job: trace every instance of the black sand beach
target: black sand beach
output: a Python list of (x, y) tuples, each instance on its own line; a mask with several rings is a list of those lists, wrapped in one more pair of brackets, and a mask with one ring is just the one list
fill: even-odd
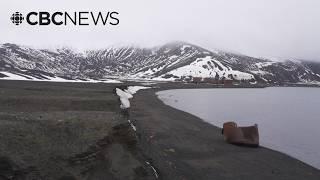
[(284, 154), (264, 148), (247, 148), (226, 144), (223, 140), (220, 129), (213, 126), (192, 115), (175, 109), (165, 105), (156, 97), (155, 92), (163, 89), (182, 88), (194, 88), (194, 85), (172, 84), (153, 85), (159, 88), (138, 91), (131, 101), (130, 117), (137, 129), (136, 133), (130, 126), (126, 116), (120, 111), (118, 98), (112, 90), (120, 84), (66, 83), (32, 82), (18, 81), (0, 81), (0, 179), (59, 179), (64, 180), (81, 179), (163, 179), (167, 180), (176, 179), (283, 179), (320, 179), (320, 171)]

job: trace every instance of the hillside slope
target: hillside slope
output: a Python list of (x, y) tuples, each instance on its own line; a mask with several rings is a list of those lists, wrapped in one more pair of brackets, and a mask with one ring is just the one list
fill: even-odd
[(105, 49), (95, 50), (91, 50), (80, 53), (75, 52), (68, 48), (64, 48), (53, 50), (38, 49), (12, 44), (4, 44), (0, 45), (0, 79), (18, 79), (41, 80), (64, 79), (102, 79), (112, 77), (163, 80), (183, 80), (198, 77), (218, 79), (228, 79), (254, 81), (262, 83), (320, 83), (320, 63), (315, 62), (292, 60), (287, 60), (279, 62), (219, 51), (210, 51), (192, 44), (181, 42), (172, 42), (159, 47), (151, 48), (140, 48), (131, 46), (123, 47), (112, 47)]

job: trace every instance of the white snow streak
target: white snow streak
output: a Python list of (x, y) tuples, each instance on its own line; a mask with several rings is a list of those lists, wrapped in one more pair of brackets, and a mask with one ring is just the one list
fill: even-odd
[(125, 109), (130, 108), (130, 103), (129, 99), (133, 97), (131, 94), (121, 90), (122, 89), (116, 88), (116, 94), (119, 96), (121, 103), (120, 107), (121, 109)]
[(135, 125), (129, 120), (128, 121), (134, 131), (136, 131), (137, 130)]
[(116, 88), (116, 93), (119, 97), (121, 102), (120, 108), (125, 109), (130, 108), (130, 103), (129, 99), (133, 98), (133, 94), (134, 94), (138, 91), (142, 89), (147, 89), (152, 87), (136, 86), (129, 86), (128, 89), (124, 90), (122, 90), (118, 88)]
[(126, 91), (131, 94), (133, 95), (134, 94), (140, 90), (144, 89), (148, 89), (152, 87), (138, 86), (129, 86), (127, 90)]
[(156, 178), (157, 180), (159, 176), (156, 170), (151, 164), (151, 162), (150, 164), (147, 160), (146, 163), (146, 164), (150, 166), (152, 169)]
[[(7, 72), (4, 72), (0, 71), (0, 73), (5, 75), (8, 77), (4, 77), (0, 78), (0, 79), (7, 80), (30, 80), (28, 78), (21, 76), (19, 76), (19, 75)], [(28, 75), (27, 77), (29, 77)]]
[(0, 71), (0, 73), (5, 75), (8, 77), (0, 77), (0, 80), (19, 80), (32, 81), (36, 81), (55, 82), (77, 82), (96, 83), (122, 83), (121, 81), (109, 79), (94, 80), (92, 79), (80, 80), (78, 79), (74, 80), (64, 79), (60, 77), (54, 76), (56, 77), (45, 76), (47, 75), (40, 75), (47, 79), (38, 79), (32, 76), (24, 74), (22, 75), (12, 73), (8, 72)]
[[(119, 97), (121, 102), (120, 107), (122, 109), (126, 109), (130, 108), (130, 103), (129, 99), (133, 98), (133, 94), (134, 94), (138, 91), (142, 89), (147, 89), (152, 87), (138, 86), (129, 86), (126, 90), (122, 90), (118, 88), (116, 88), (116, 93)], [(128, 119), (128, 121), (134, 131), (138, 130), (137, 129), (136, 127), (132, 122), (132, 121)]]

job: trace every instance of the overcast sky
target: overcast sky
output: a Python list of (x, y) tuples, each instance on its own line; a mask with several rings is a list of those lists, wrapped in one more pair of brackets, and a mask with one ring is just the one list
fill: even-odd
[[(0, 43), (9, 42), (43, 48), (47, 48), (59, 46), (69, 46), (80, 50), (106, 47), (110, 45), (133, 44), (147, 47), (160, 45), (175, 40), (184, 41), (198, 45), (208, 49), (221, 49), (258, 57), (272, 57), (313, 59), (320, 61), (320, 0), (134, 0), (98, 0), (62, 0), (46, 1), (40, 0), (16, 1), (2, 0), (0, 4)], [(115, 11), (119, 12), (120, 25), (116, 26), (54, 26), (31, 26), (24, 23), (18, 26), (11, 24), (10, 17), (13, 12), (18, 11), (25, 15), (29, 11), (65, 11), (69, 12), (80, 11), (106, 12)]]

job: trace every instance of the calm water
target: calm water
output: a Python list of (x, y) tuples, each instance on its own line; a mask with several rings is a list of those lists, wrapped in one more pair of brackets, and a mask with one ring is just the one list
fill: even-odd
[(294, 88), (284, 87), (286, 88), (274, 87), (276, 88), (252, 89), (185, 89), (161, 91), (157, 93), (160, 99), (166, 104), (195, 115), (212, 124), (221, 127), (225, 121), (235, 121), (239, 126), (251, 125), (255, 123), (259, 124), (260, 141), (261, 145), (287, 154), (303, 161), (319, 169), (320, 169), (320, 88)]

